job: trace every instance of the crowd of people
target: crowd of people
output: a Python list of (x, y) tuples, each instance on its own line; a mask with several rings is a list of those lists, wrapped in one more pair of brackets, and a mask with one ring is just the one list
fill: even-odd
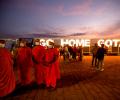
[[(103, 67), (104, 63), (104, 55), (107, 54), (107, 47), (104, 46), (104, 44), (101, 44), (101, 46), (97, 46), (99, 45), (96, 43), (95, 44), (92, 48), (91, 50), (92, 56), (92, 69), (94, 69), (102, 71), (105, 69)], [(82, 46), (78, 46), (74, 45), (75, 46), (64, 45), (66, 46), (60, 47), (60, 56), (63, 56), (65, 62), (66, 61), (72, 61), (70, 60), (77, 61), (82, 61), (83, 59), (83, 47)]]
[[(64, 60), (64, 61), (68, 61), (75, 60), (73, 61), (79, 60), (77, 61), (82, 61), (83, 55), (83, 47), (82, 46), (78, 46), (74, 45), (74, 46), (65, 45), (63, 48), (61, 45), (60, 50), (60, 56), (63, 56)], [(77, 58), (78, 56), (78, 60)]]
[[(40, 45), (40, 40), (38, 39), (37, 38), (34, 42), (34, 46), (28, 45), (26, 40), (24, 39), (20, 39), (18, 45), (13, 45), (9, 52), (9, 50), (5, 48), (5, 40), (0, 40), (0, 97), (6, 96), (6, 95), (10, 93), (16, 89), (17, 84), (19, 84), (19, 86), (29, 86), (34, 80), (37, 85), (37, 86), (41, 86), (39, 85), (44, 84), (47, 88), (51, 88), (55, 89), (57, 80), (60, 79), (59, 59), (59, 57), (63, 56), (65, 62), (67, 59), (68, 61), (75, 60), (73, 61), (79, 60), (77, 61), (82, 61), (83, 57), (83, 47), (81, 46), (76, 47), (76, 45), (72, 46), (66, 45), (63, 47), (59, 47), (61, 48), (56, 47), (54, 43), (50, 41), (48, 46), (44, 46)], [(104, 48), (104, 44), (101, 44), (101, 47), (97, 47), (99, 46), (96, 44), (95, 45), (92, 49), (92, 66), (97, 70), (103, 71), (104, 58), (104, 54), (108, 51)], [(31, 73), (33, 70), (34, 68), (34, 76), (35, 78), (33, 81), (32, 77)], [(14, 68), (17, 70), (17, 78), (16, 76)]]
[[(5, 47), (5, 42), (4, 40), (0, 40), (0, 97), (3, 97), (15, 90), (15, 89), (18, 83), (20, 87), (21, 86), (26, 86), (30, 85), (33, 81), (35, 81), (38, 86), (42, 84), (44, 84), (47, 88), (51, 88), (55, 89), (57, 80), (60, 79), (60, 73), (58, 57), (59, 57), (59, 52), (57, 48), (55, 46), (53, 42), (49, 42), (49, 46), (46, 47), (46, 48), (40, 45), (40, 43), (39, 39), (34, 40), (35, 46), (31, 48), (27, 46), (27, 42), (25, 39), (21, 39), (18, 46), (12, 48), (11, 51), (11, 52), (7, 49)], [(35, 79), (36, 80), (32, 80), (31, 72), (33, 68), (34, 69), (34, 73)], [(18, 79), (16, 77), (14, 70), (15, 67), (17, 69), (17, 73)]]

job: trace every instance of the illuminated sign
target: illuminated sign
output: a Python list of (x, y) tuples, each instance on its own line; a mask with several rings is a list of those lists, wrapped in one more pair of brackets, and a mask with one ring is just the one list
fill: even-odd
[(105, 40), (104, 39), (100, 39), (99, 41), (98, 39), (98, 46), (102, 46), (100, 45), (103, 44), (108, 47), (113, 46), (114, 47), (118, 47), (116, 46), (120, 47), (120, 39), (111, 39), (113, 40), (109, 39)]
[[(62, 46), (67, 45), (72, 46), (76, 45), (77, 46), (90, 47), (91, 41), (90, 39), (62, 39), (61, 38), (59, 46), (60, 45)], [(100, 47), (102, 43), (103, 44), (107, 47), (112, 47), (110, 46), (116, 47), (120, 47), (120, 39), (109, 39), (103, 40), (105, 39), (99, 39), (101, 40), (97, 40), (98, 47), (99, 45)], [(46, 46), (47, 45), (48, 47), (50, 40), (52, 42), (56, 42), (52, 39), (40, 39), (40, 41), (41, 45)]]
[(89, 39), (85, 39), (84, 41), (84, 39), (78, 40), (80, 39), (73, 40), (75, 39), (69, 39), (71, 40), (65, 39), (67, 40), (61, 39), (61, 46), (63, 46), (69, 44), (67, 45), (72, 46), (76, 45), (77, 46), (90, 47), (90, 40)]
[(54, 40), (53, 39), (49, 39), (45, 40), (46, 39), (40, 39), (40, 44), (44, 46), (47, 46), (45, 45), (49, 46), (49, 42), (54, 42)]

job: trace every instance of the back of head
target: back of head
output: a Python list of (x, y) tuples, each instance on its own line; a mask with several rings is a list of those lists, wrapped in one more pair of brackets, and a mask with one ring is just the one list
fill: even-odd
[(0, 40), (0, 47), (3, 48), (5, 47), (5, 40)]
[(101, 44), (101, 47), (104, 48), (104, 44)]
[(50, 40), (48, 47), (49, 48), (53, 48), (54, 46), (54, 42), (51, 42)]
[(40, 45), (40, 41), (41, 40), (37, 39), (34, 41), (36, 46)]
[(27, 42), (25, 39), (21, 39), (20, 42), (20, 47), (25, 47)]
[(95, 47), (99, 46), (97, 45), (99, 44), (95, 43)]

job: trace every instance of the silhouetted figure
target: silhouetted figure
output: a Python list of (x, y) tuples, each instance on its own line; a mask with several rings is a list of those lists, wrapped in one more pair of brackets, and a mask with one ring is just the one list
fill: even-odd
[(78, 48), (78, 57), (79, 61), (82, 61), (83, 57), (83, 48), (84, 47), (80, 46)]
[(75, 61), (76, 60), (77, 50), (76, 45), (74, 45), (73, 49), (73, 53), (72, 57)]
[(104, 44), (101, 44), (101, 47), (98, 49), (97, 54), (98, 63), (97, 64), (97, 70), (103, 71), (104, 70), (103, 67), (104, 55), (106, 52), (105, 47), (104, 49)]
[(92, 66), (96, 66), (97, 64), (97, 56), (98, 46), (96, 42), (92, 50)]
[(69, 56), (70, 61), (72, 58), (73, 52), (73, 48), (70, 46), (68, 46)]

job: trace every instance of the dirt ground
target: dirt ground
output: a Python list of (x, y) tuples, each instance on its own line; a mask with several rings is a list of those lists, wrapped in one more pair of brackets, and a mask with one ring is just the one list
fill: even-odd
[(105, 56), (104, 65), (104, 71), (97, 71), (93, 69), (92, 70), (91, 61), (92, 57), (90, 56), (84, 56), (82, 62), (78, 61), (65, 62), (62, 60), (60, 60), (61, 79), (57, 82), (57, 86), (56, 90), (51, 91), (47, 89), (46, 88), (33, 86), (21, 88), (15, 91), (15, 92), (8, 96), (2, 99), (7, 100), (120, 100), (120, 56)]

